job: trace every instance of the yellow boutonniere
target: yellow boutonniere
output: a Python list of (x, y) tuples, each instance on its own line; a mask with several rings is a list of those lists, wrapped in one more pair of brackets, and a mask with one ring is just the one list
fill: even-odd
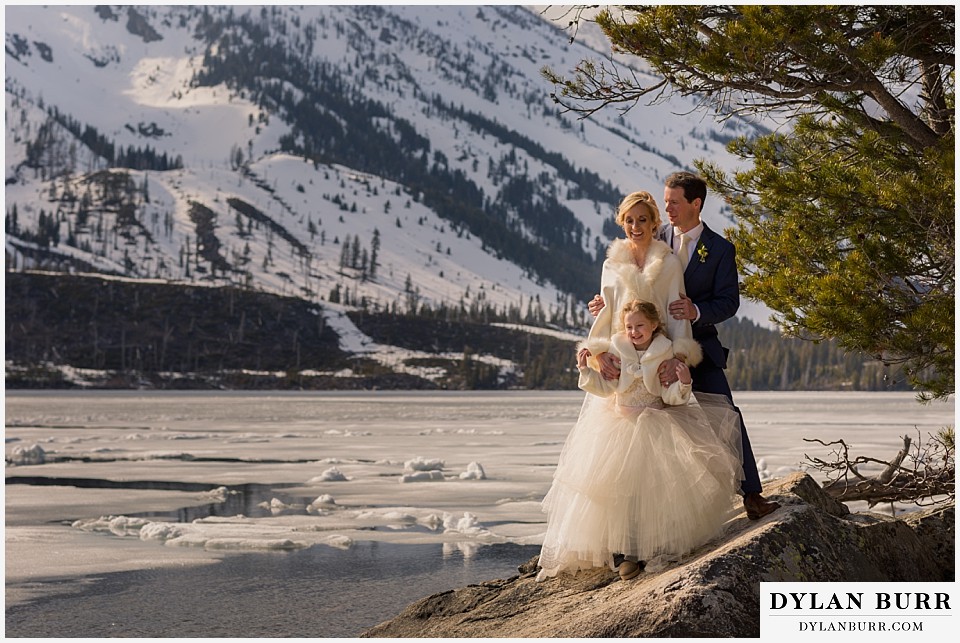
[(708, 256), (708, 251), (704, 245), (699, 245), (696, 251), (699, 258), (700, 263), (704, 263)]

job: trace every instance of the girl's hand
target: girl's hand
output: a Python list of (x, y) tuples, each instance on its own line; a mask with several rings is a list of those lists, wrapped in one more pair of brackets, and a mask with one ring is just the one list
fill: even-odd
[(587, 348), (584, 348), (579, 351), (577, 358), (577, 362), (579, 367), (586, 367), (587, 363), (587, 359), (593, 355)]
[(678, 364), (676, 368), (676, 373), (680, 382), (683, 384), (692, 384), (692, 377), (689, 369), (687, 365), (682, 361), (678, 361)]

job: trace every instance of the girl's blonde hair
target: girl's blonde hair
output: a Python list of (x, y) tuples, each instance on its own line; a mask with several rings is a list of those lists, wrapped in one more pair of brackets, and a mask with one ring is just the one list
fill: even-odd
[(668, 337), (657, 307), (654, 303), (638, 299), (634, 299), (625, 304), (621, 311), (621, 325), (625, 325), (625, 318), (627, 314), (634, 313), (640, 313), (650, 322), (656, 323), (657, 327), (652, 336), (662, 335)]
[(653, 197), (648, 191), (638, 191), (627, 195), (621, 202), (618, 207), (617, 214), (615, 219), (616, 223), (622, 227), (626, 213), (634, 207), (639, 205), (645, 209), (648, 215), (653, 220), (655, 228), (659, 228), (661, 221), (659, 210)]

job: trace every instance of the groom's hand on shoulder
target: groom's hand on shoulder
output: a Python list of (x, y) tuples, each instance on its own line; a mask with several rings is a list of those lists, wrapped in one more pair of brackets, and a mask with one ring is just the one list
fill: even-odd
[(691, 299), (681, 292), (680, 298), (672, 302), (668, 305), (669, 312), (673, 318), (679, 320), (683, 319), (692, 320), (696, 319), (697, 315), (697, 310)]
[(597, 317), (605, 305), (605, 303), (601, 296), (598, 293), (593, 299), (589, 301), (587, 305), (590, 313), (593, 317)]

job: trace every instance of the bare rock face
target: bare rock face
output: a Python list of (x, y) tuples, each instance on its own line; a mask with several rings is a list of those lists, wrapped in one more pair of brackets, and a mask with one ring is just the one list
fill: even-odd
[(802, 473), (766, 484), (765, 495), (779, 500), (783, 507), (760, 521), (749, 521), (743, 513), (729, 524), (725, 535), (657, 573), (645, 572), (632, 581), (621, 581), (616, 573), (604, 567), (536, 582), (536, 558), (519, 567), (520, 575), (433, 595), (413, 604), (395, 618), (365, 631), (365, 637), (759, 637), (759, 581), (953, 581), (954, 559), (954, 508), (942, 507), (901, 520), (875, 514), (850, 514), (845, 506), (826, 495), (812, 478)]

